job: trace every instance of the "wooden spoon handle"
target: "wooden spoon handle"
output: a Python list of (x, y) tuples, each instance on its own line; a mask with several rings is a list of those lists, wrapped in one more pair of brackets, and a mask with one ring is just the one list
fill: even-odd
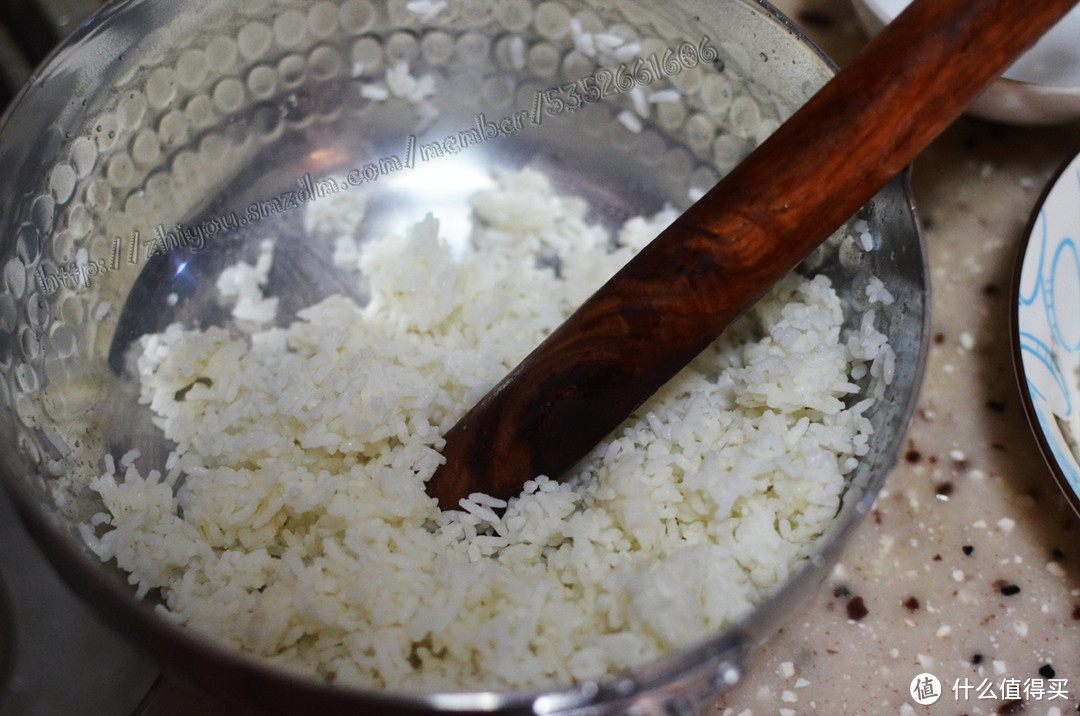
[(518, 494), (526, 481), (540, 474), (556, 477), (584, 455), (709, 344), (742, 313), (849, 218), (950, 124), (977, 93), (1068, 11), (1078, 0), (917, 0), (847, 67), (721, 182), (640, 253), (502, 381), (446, 435), (445, 462), (426, 487), (445, 509), (476, 491), (503, 498)]

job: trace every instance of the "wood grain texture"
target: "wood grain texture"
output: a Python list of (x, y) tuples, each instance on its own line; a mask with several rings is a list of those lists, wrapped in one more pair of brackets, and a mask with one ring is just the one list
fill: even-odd
[(506, 499), (519, 493), (524, 482), (538, 475), (559, 476), (597, 444), (915, 158), (984, 87), (1073, 6), (1077, 0), (917, 0), (848, 66), (722, 181), (612, 278), (446, 434), (445, 462), (426, 487), (445, 510), (475, 491)]

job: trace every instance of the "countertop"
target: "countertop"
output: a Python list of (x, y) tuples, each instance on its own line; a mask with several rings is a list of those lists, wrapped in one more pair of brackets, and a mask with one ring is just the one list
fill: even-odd
[[(1027, 224), (1045, 187), (1065, 161), (1080, 150), (1080, 125), (1024, 130), (964, 117), (913, 163), (914, 200), (924, 229), (933, 284), (932, 343), (924, 386), (906, 451), (869, 516), (858, 528), (833, 573), (767, 646), (753, 655), (751, 674), (707, 712), (711, 716), (933, 714), (1065, 715), (1080, 712), (1080, 524), (1044, 463), (1027, 423), (1012, 363), (1009, 328), (1012, 275)], [(774, 4), (797, 23), (838, 64), (843, 65), (867, 42), (848, 0), (777, 0)], [(925, 672), (940, 680), (940, 700), (920, 706), (908, 692), (914, 678)]]

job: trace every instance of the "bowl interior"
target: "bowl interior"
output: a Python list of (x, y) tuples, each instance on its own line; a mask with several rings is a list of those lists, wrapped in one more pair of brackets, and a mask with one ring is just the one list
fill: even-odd
[[(317, 2), (165, 3), (144, 1), (114, 7), (65, 46), (7, 114), (0, 139), (0, 199), (3, 281), (0, 297), (0, 402), (4, 472), (24, 511), (32, 512), (84, 592), (114, 594), (125, 579), (89, 556), (78, 530), (102, 505), (86, 481), (101, 470), (106, 453), (116, 460), (138, 448), (141, 468), (164, 470), (170, 448), (141, 405), (125, 351), (139, 336), (177, 322), (190, 326), (229, 325), (214, 286), (224, 267), (256, 255), (266, 234), (279, 235), (284, 246), (269, 278), (283, 320), (331, 293), (357, 291), (336, 273), (328, 250), (304, 229), (303, 203), (362, 184), (371, 197), (363, 233), (394, 232), (436, 211), (450, 239), (468, 240), (460, 228), (471, 192), (490, 185), (492, 168), (541, 167), (559, 190), (588, 198), (594, 219), (609, 226), (668, 205), (682, 210), (740, 161), (830, 76), (831, 67), (791, 25), (757, 2), (608, 3), (592, 2)], [(851, 478), (843, 505), (816, 558), (738, 630), (757, 638), (773, 627), (807, 584), (821, 577), (855, 519), (866, 511), (900, 447), (917, 395), (926, 345), (926, 274), (920, 242), (903, 181), (891, 184), (803, 268), (829, 275), (844, 301), (846, 326), (856, 327), (869, 306), (865, 285), (875, 275), (897, 300), (877, 317), (897, 356), (890, 397), (871, 412), (876, 439)], [(693, 665), (677, 658), (660, 669), (664, 679)], [(137, 608), (128, 588), (125, 608)]]

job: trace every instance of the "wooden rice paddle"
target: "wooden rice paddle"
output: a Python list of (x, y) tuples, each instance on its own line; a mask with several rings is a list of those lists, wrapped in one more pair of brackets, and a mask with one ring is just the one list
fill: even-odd
[(475, 491), (506, 499), (520, 493), (524, 482), (540, 474), (556, 477), (569, 468), (715, 339), (723, 330), (849, 218), (947, 127), (985, 86), (1068, 11), (1078, 0), (917, 0), (842, 71), (758, 149), (619, 272), (501, 382), (446, 435), (445, 462), (429, 482), (426, 490), (447, 510)]

